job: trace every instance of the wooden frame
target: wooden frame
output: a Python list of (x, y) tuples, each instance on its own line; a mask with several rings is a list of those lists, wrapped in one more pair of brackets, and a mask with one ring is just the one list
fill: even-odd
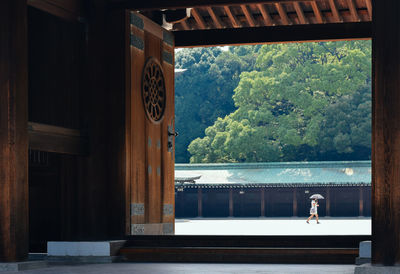
[(75, 155), (89, 155), (89, 148), (87, 136), (79, 130), (60, 127), (56, 126), (48, 125), (37, 123), (29, 122), (28, 125), (29, 145), (30, 149), (51, 152)]
[(285, 26), (246, 28), (202, 30), (184, 31), (175, 31), (175, 45), (177, 48), (182, 47), (212, 46), (234, 45), (272, 43), (299, 42), (331, 41), (338, 40), (371, 39), (372, 35), (372, 24), (369, 22), (361, 22), (359, 23), (325, 24), (315, 25), (303, 25)]
[(38, 9), (58, 17), (68, 20), (73, 21), (77, 21), (81, 20), (84, 16), (83, 15), (83, 0), (27, 0), (27, 4)]

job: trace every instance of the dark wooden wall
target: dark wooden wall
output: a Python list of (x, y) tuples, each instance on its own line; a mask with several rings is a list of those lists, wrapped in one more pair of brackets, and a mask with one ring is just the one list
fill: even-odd
[(85, 91), (82, 85), (84, 80), (85, 48), (85, 27), (82, 23), (65, 21), (54, 16), (33, 8), (28, 8), (28, 33), (29, 45), (28, 49), (29, 67), (29, 121), (76, 129), (80, 129), (85, 127), (82, 120), (81, 109), (82, 107), (80, 97)]
[(26, 0), (1, 0), (0, 5), (0, 261), (15, 261), (27, 258), (28, 252), (28, 165), (27, 100), (27, 55)]
[(385, 1), (372, 1), (373, 5), (373, 76), (374, 80), (372, 102), (373, 107), (372, 116), (372, 179), (373, 183), (372, 198), (372, 232), (373, 236), (372, 245), (372, 263), (388, 265), (400, 264), (400, 122), (400, 23), (399, 19), (400, 7), (400, 2), (396, 0), (387, 0)]
[(31, 164), (29, 168), (30, 196), (30, 234), (31, 251), (45, 251), (47, 240), (101, 240), (123, 238), (125, 234), (125, 184), (124, 180), (125, 100), (125, 42), (123, 17), (119, 11), (107, 13), (101, 1), (89, 1), (90, 11), (82, 22), (68, 21), (29, 7), (29, 121), (82, 130), (87, 135), (88, 143), (88, 155), (73, 155), (48, 153), (48, 162), (44, 165)]

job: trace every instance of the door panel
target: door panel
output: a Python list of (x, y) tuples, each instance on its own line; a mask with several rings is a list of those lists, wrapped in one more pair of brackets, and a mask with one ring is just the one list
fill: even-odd
[(126, 100), (126, 134), (127, 188), (130, 204), (128, 205), (130, 216), (128, 216), (130, 227), (127, 233), (132, 235), (155, 234), (174, 234), (174, 141), (172, 137), (172, 149), (168, 149), (168, 125), (174, 129), (174, 49), (173, 35), (142, 15), (132, 12), (127, 12), (129, 20), (129, 26), (127, 34), (129, 41), (129, 56), (127, 66), (128, 78)]

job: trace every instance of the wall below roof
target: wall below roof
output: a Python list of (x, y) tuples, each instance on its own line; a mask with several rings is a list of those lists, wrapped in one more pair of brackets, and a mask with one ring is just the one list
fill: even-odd
[(325, 199), (319, 201), (318, 215), (322, 217), (328, 216), (333, 217), (358, 217), (360, 216), (371, 217), (371, 186), (326, 186), (270, 187), (241, 187), (215, 186), (212, 188), (184, 188), (176, 186), (175, 204), (176, 218), (195, 218), (199, 217), (212, 218), (219, 218), (236, 217), (247, 218), (270, 217), (309, 217), (310, 201), (309, 196), (315, 193), (323, 195)]

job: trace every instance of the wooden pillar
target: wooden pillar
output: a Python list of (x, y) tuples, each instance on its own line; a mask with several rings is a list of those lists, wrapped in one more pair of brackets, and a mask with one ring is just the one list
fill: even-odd
[(200, 188), (198, 188), (198, 217), (202, 217), (203, 216), (202, 201), (202, 189)]
[(329, 186), (326, 190), (326, 201), (325, 199), (326, 207), (326, 216), (330, 216), (330, 190)]
[(231, 187), (229, 190), (229, 217), (233, 217), (233, 206), (234, 208), (233, 199), (233, 190)]
[(260, 213), (261, 217), (265, 217), (265, 189), (263, 188), (261, 188), (261, 206), (260, 210), (261, 214)]
[(364, 205), (363, 207), (364, 203), (363, 192), (363, 188), (361, 185), (359, 188), (359, 216), (364, 216)]
[(1, 0), (0, 5), (0, 261), (7, 262), (23, 260), (27, 258), (29, 245), (28, 237), (29, 233), (28, 222), (28, 149), (27, 118), (28, 113), (27, 102), (28, 97), (27, 56), (27, 11), (26, 0)]
[(298, 216), (298, 212), (297, 197), (297, 192), (295, 187), (293, 190), (293, 217), (297, 217)]
[(372, 63), (374, 81), (372, 95), (372, 264), (378, 264), (389, 265), (400, 264), (400, 167), (400, 48), (400, 23), (399, 19), (400, 9), (400, 0), (386, 0), (384, 1), (373, 1), (373, 48)]

